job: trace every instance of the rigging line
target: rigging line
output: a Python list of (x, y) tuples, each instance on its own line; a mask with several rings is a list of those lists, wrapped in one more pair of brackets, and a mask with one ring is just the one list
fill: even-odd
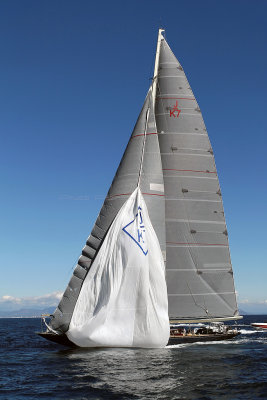
[(141, 188), (140, 187), (140, 183), (142, 171), (144, 158), (145, 149), (146, 139), (147, 132), (148, 122), (150, 112), (150, 108), (149, 106), (146, 112), (146, 119), (144, 133), (144, 138), (142, 147), (142, 151), (140, 165), (138, 178), (137, 187)]
[(214, 317), (210, 314), (208, 309), (206, 305), (205, 297), (203, 294), (203, 303), (206, 310), (207, 316), (210, 316), (208, 317), (212, 318)]
[(188, 281), (187, 284), (189, 291), (196, 306), (201, 308), (206, 314), (208, 317), (209, 315), (209, 313), (206, 307), (205, 308), (205, 304), (204, 303), (204, 307), (201, 305), (197, 303), (191, 290), (188, 284)]

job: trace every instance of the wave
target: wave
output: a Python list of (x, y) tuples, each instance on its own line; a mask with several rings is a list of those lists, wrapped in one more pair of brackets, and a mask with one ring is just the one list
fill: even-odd
[(260, 333), (264, 333), (266, 332), (267, 334), (267, 331), (265, 330), (252, 329), (252, 330), (241, 329), (241, 331), (240, 329), (241, 334), (251, 334)]
[(240, 333), (244, 335), (257, 333), (257, 330), (252, 329), (254, 330), (242, 329), (241, 328)]

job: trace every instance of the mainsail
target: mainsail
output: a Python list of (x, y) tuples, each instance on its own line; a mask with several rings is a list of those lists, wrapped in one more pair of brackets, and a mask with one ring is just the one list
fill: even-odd
[(181, 65), (174, 55), (164, 37), (160, 33), (160, 45), (155, 107), (155, 112), (164, 179), (166, 220), (166, 273), (169, 301), (169, 319), (191, 319), (220, 318), (225, 319), (238, 316), (238, 312), (228, 242), (228, 237), (224, 214), (221, 191), (220, 187), (212, 149), (199, 106), (195, 98)]
[[(110, 233), (115, 231), (114, 222), (124, 224), (123, 209), (129, 217), (129, 208), (134, 194), (146, 204), (147, 214), (160, 247), (159, 264), (155, 270), (161, 270), (162, 260), (165, 260), (167, 288), (168, 292), (168, 312), (170, 320), (187, 321), (194, 320), (239, 319), (238, 313), (225, 219), (220, 188), (212, 149), (200, 109), (191, 89), (181, 65), (172, 52), (160, 29), (159, 33), (154, 76), (153, 81), (134, 129), (113, 181), (95, 224), (83, 250), (68, 286), (50, 322), (51, 330), (60, 334), (67, 334), (70, 340), (79, 345), (93, 345), (99, 334), (99, 323), (95, 331), (94, 321), (103, 318), (103, 331), (107, 328), (106, 322), (114, 326), (113, 311), (110, 311), (111, 321), (106, 313), (106, 320), (99, 312), (97, 304), (86, 306), (84, 299), (91, 297), (93, 290), (96, 298), (104, 299), (109, 306), (112, 302), (107, 294), (103, 292), (100, 286), (93, 288), (91, 280), (96, 271), (102, 271), (103, 264), (99, 263), (111, 238)], [(137, 345), (137, 336), (133, 334), (130, 339), (125, 336), (117, 342), (115, 336), (111, 345)], [(83, 336), (83, 329), (90, 330), (93, 336)], [(166, 332), (165, 322), (162, 318), (162, 332)], [(109, 268), (105, 273), (99, 272), (101, 277), (111, 272)], [(110, 258), (106, 257), (105, 266), (110, 265)], [(141, 195), (136, 194), (137, 186)], [(162, 299), (161, 304), (163, 308), (165, 303)], [(92, 323), (92, 315), (95, 319)]]

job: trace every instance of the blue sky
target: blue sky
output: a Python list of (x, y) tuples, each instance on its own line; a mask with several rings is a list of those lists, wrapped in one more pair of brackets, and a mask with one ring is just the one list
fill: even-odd
[(64, 290), (87, 237), (90, 232), (117, 167), (141, 107), (152, 76), (157, 33), (160, 23), (166, 28), (166, 38), (183, 66), (201, 108), (213, 147), (223, 194), (236, 286), (242, 304), (256, 303), (263, 304), (267, 300), (266, 207), (266, 22), (267, 2), (263, 0), (252, 1), (240, 0), (216, 0), (163, 2), (156, 0), (128, 2), (124, 1), (102, 2), (58, 0), (39, 1), (31, 0), (2, 0), (0, 4), (0, 133), (1, 137), (0, 160), (1, 207), (0, 302), (27, 299), (56, 297)]

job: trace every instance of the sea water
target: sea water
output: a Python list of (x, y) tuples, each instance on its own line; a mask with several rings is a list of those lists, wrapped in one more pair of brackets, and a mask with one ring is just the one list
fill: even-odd
[(40, 320), (23, 318), (19, 319), (0, 319), (0, 399), (119, 399), (183, 399), (198, 400), (217, 399), (267, 399), (267, 331), (258, 331), (248, 325), (252, 322), (267, 321), (267, 316), (245, 316), (241, 323), (241, 335), (233, 340), (228, 341), (177, 345), (162, 349), (69, 349), (49, 342), (34, 334), (40, 330)]

